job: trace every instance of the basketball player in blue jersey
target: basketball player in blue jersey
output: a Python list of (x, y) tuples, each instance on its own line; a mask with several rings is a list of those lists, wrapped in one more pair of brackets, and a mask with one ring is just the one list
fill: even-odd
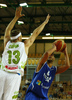
[(34, 73), (32, 81), (28, 88), (26, 93), (25, 100), (49, 100), (48, 97), (48, 91), (54, 78), (56, 74), (59, 74), (65, 72), (70, 66), (69, 59), (67, 51), (67, 46), (64, 51), (65, 57), (65, 62), (66, 62), (65, 66), (61, 66), (59, 67), (53, 66), (53, 61), (55, 60), (54, 55), (54, 51), (56, 51), (56, 47), (54, 44), (53, 47), (49, 50), (45, 52), (40, 60), (38, 65)]
[(28, 39), (23, 42), (21, 42), (22, 40), (22, 35), (20, 31), (18, 30), (14, 30), (12, 31), (13, 28), (16, 22), (20, 17), (24, 16), (25, 15), (21, 14), (22, 10), (22, 7), (19, 7), (16, 9), (15, 16), (11, 22), (10, 22), (5, 31), (4, 40), (4, 51), (2, 57), (2, 62), (0, 72), (0, 100), (17, 100), (17, 99), (19, 88), (21, 81), (21, 77), (24, 73), (24, 69), (27, 58), (29, 48), (33, 43), (37, 36), (41, 33), (45, 26), (48, 22), (50, 17), (49, 15), (47, 16), (45, 21), (38, 27), (34, 30), (32, 35), (28, 38), (30, 39)]

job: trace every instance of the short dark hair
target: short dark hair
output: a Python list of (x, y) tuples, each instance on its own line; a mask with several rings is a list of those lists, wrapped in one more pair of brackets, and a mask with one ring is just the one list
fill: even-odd
[(47, 62), (48, 64), (53, 62), (53, 60), (47, 60)]
[(18, 35), (21, 31), (18, 29), (14, 29), (16, 30), (12, 30), (10, 34), (11, 37)]

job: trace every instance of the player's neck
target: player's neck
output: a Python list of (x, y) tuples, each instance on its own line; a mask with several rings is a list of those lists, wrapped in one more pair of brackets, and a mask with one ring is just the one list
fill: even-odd
[(51, 68), (53, 64), (54, 63), (50, 63), (47, 65)]
[(14, 40), (16, 41), (11, 41), (12, 43), (21, 42), (18, 40)]

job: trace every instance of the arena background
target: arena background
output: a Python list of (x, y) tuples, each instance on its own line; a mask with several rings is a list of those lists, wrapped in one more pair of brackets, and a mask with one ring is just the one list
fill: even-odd
[[(35, 69), (38, 63), (39, 58), (41, 57), (44, 52), (52, 47), (52, 43), (57, 39), (63, 39), (67, 44), (68, 52), (70, 61), (70, 65), (71, 65), (69, 69), (65, 72), (61, 74), (55, 76), (55, 78), (49, 91), (49, 92), (48, 96), (52, 91), (52, 95), (55, 91), (57, 92), (57, 94), (61, 96), (60, 100), (72, 100), (72, 0), (0, 0), (0, 63), (3, 51), (3, 46), (4, 33), (5, 29), (8, 24), (13, 18), (15, 14), (15, 9), (22, 3), (27, 3), (26, 6), (23, 6), (23, 10), (22, 13), (25, 14), (25, 17), (20, 18), (15, 25), (16, 26), (12, 29), (20, 29), (22, 33), (23, 37), (23, 41), (29, 37), (32, 33), (34, 29), (40, 25), (45, 19), (48, 13), (49, 15), (50, 13), (51, 17), (49, 23), (46, 25), (44, 29), (41, 33), (37, 38), (32, 46), (30, 47), (29, 52), (28, 58), (25, 69), (25, 74), (22, 78), (22, 80), (20, 90), (20, 94), (22, 94), (18, 96), (18, 100), (23, 100), (24, 97), (29, 84), (30, 83)], [(63, 53), (59, 52), (55, 52), (54, 54), (56, 58), (55, 62), (54, 63), (55, 66), (63, 65), (65, 64), (64, 60), (65, 61)], [(61, 92), (60, 91), (59, 83), (60, 84), (64, 85), (62, 86), (64, 90), (65, 91)], [(59, 97), (55, 98), (50, 98), (49, 100), (55, 99), (56, 100), (60, 99), (59, 98)], [(59, 87), (53, 87), (54, 82)], [(1, 5), (2, 4), (6, 4), (6, 7), (2, 6)], [(59, 89), (59, 91), (56, 91), (57, 90), (55, 89)], [(45, 35), (48, 33), (48, 36)], [(67, 85), (63, 84), (66, 83), (67, 83)], [(22, 21), (22, 23), (20, 22), (18, 21)]]

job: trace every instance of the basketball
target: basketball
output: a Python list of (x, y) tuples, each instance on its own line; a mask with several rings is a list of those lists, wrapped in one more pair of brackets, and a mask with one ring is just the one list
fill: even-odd
[(56, 40), (55, 43), (57, 50), (55, 51), (59, 52), (63, 52), (63, 51), (66, 47), (66, 43), (62, 40)]

